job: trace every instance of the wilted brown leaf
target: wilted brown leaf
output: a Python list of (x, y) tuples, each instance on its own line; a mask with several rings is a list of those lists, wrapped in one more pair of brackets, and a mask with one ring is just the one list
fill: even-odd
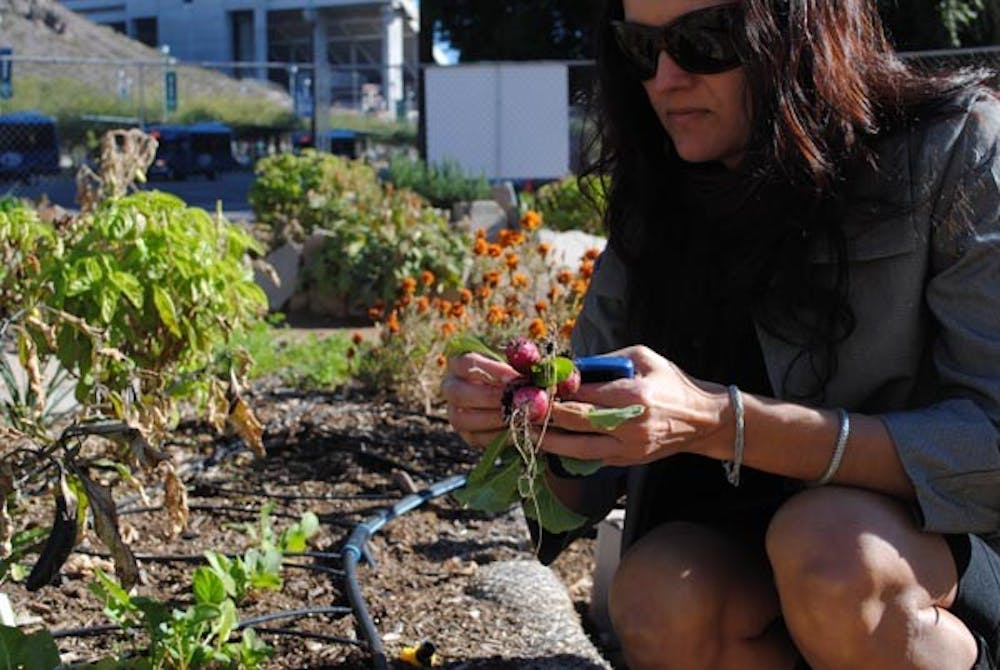
[(236, 397), (232, 402), (228, 419), (235, 432), (239, 435), (256, 456), (263, 457), (267, 454), (262, 441), (263, 431), (263, 426), (250, 408), (241, 397)]
[(76, 473), (83, 484), (88, 496), (96, 533), (109, 550), (115, 563), (115, 571), (119, 581), (127, 591), (138, 581), (138, 567), (132, 552), (122, 539), (118, 527), (117, 512), (110, 488), (96, 483), (80, 471)]
[(183, 483), (178, 476), (172, 462), (166, 460), (160, 467), (164, 472), (164, 506), (167, 512), (170, 523), (170, 532), (174, 537), (180, 534), (186, 528), (189, 514), (187, 502), (186, 490)]
[(54, 490), (55, 504), (56, 508), (52, 528), (38, 559), (26, 581), (26, 588), (30, 591), (35, 591), (51, 583), (69, 556), (76, 543), (77, 528), (75, 515), (76, 499), (62, 477), (59, 487)]

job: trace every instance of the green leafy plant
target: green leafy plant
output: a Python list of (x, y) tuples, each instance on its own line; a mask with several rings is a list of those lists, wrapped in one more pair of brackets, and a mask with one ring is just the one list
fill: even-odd
[(371, 210), (381, 202), (384, 194), (373, 169), (362, 161), (352, 161), (339, 156), (319, 153), (313, 150), (306, 150), (300, 155), (285, 153), (261, 159), (255, 167), (255, 180), (250, 190), (249, 201), (257, 219), (271, 228), (274, 240), (279, 244), (287, 240), (301, 241), (316, 229), (329, 227), (340, 218)]
[(393, 157), (390, 162), (388, 180), (398, 188), (413, 190), (428, 200), (436, 207), (450, 208), (455, 202), (488, 199), (491, 195), (491, 190), (487, 181), (482, 175), (475, 177), (467, 175), (457, 162), (448, 160), (435, 164), (428, 164), (421, 160), (400, 154)]
[(345, 298), (347, 312), (363, 314), (369, 305), (379, 300), (386, 302), (391, 301), (403, 279), (425, 270), (432, 272), (445, 289), (459, 286), (467, 258), (467, 239), (465, 235), (449, 227), (446, 219), (411, 192), (389, 189), (381, 202), (369, 209), (355, 209), (326, 224), (326, 239), (319, 254), (304, 269), (301, 281), (306, 290), (313, 288)]
[[(194, 571), (192, 587), (194, 604), (183, 610), (169, 608), (168, 604), (154, 599), (138, 596), (133, 597), (114, 580), (100, 570), (96, 570), (97, 580), (88, 586), (104, 602), (106, 616), (126, 629), (139, 628), (146, 632), (149, 642), (142, 659), (150, 670), (195, 670), (203, 668), (258, 668), (272, 654), (272, 650), (257, 637), (251, 628), (243, 629), (240, 642), (229, 642), (231, 635), (240, 627), (235, 603), (227, 594), (223, 580), (212, 569), (202, 566)], [(97, 670), (104, 668), (133, 668), (135, 660), (109, 660), (91, 667)]]
[[(534, 206), (542, 216), (546, 226), (561, 231), (578, 230), (597, 235), (603, 235), (603, 209), (605, 205), (605, 193), (600, 180), (592, 178), (586, 179), (586, 185), (589, 189), (589, 195), (581, 190), (580, 179), (574, 176), (570, 176), (561, 180), (547, 184), (538, 189), (534, 197)], [(590, 197), (594, 198), (596, 202), (592, 201)]]
[(0, 625), (0, 668), (15, 670), (23, 669), (28, 670), (50, 670), (59, 666), (60, 659), (58, 649), (52, 636), (48, 631), (40, 631), (27, 635), (18, 628)]
[(336, 333), (322, 337), (311, 333), (304, 337), (300, 337), (291, 331), (261, 320), (234, 337), (233, 343), (246, 350), (252, 362), (247, 374), (251, 380), (275, 375), (286, 383), (302, 389), (330, 390), (350, 379), (350, 362), (347, 356), (352, 344), (344, 334)]

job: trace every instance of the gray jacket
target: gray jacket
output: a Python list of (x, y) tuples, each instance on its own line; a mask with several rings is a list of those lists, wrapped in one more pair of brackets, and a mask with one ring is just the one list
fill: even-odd
[[(939, 533), (977, 533), (1000, 549), (1000, 101), (983, 95), (967, 99), (960, 112), (881, 142), (877, 170), (867, 168), (852, 180), (851, 202), (862, 203), (869, 197), (907, 201), (900, 216), (874, 222), (862, 213), (863, 206), (852, 207), (843, 224), (848, 240), (849, 302), (857, 321), (853, 334), (838, 346), (838, 369), (826, 388), (824, 405), (878, 416), (885, 423), (917, 493), (916, 514), (922, 529)], [(624, 296), (625, 268), (610, 249), (603, 254), (572, 338), (576, 355), (603, 353), (626, 346)], [(809, 382), (807, 363), (792, 365), (799, 350), (764, 331), (758, 323), (757, 332), (771, 384), (778, 398), (797, 398)], [(630, 470), (627, 505), (639, 504), (646, 481), (645, 467)], [(809, 253), (814, 264), (830, 264), (831, 256), (816, 244)], [(625, 546), (634, 535), (626, 513)]]

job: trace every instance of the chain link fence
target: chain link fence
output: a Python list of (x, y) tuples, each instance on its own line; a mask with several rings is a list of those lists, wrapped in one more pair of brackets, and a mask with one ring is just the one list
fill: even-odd
[[(314, 145), (353, 156), (383, 157), (397, 145), (413, 146), (417, 143), (419, 67), (333, 66), (318, 74), (310, 63), (178, 63), (168, 55), (148, 61), (20, 57), (0, 52), (0, 194), (14, 192), (34, 197), (46, 194), (61, 204), (72, 203), (73, 177), (79, 166), (92, 159), (100, 135), (110, 128), (139, 127), (159, 132), (162, 149), (152, 176), (173, 179), (202, 176), (215, 179), (228, 172), (247, 171), (262, 156)], [(570, 170), (577, 171), (583, 162), (583, 141), (588, 129), (587, 111), (595, 78), (593, 62), (567, 62), (569, 87)], [(917, 67), (935, 70), (974, 66), (1000, 71), (1000, 47), (902, 54)], [(325, 99), (317, 100), (317, 78), (325, 78)], [(328, 105), (329, 113), (318, 118), (314, 110)], [(521, 105), (523, 100), (502, 100), (500, 104)], [(376, 151), (372, 149), (371, 137), (381, 138)], [(392, 89), (393, 101), (386, 101), (386, 91)], [(456, 90), (455, 96), (468, 95), (468, 91)]]

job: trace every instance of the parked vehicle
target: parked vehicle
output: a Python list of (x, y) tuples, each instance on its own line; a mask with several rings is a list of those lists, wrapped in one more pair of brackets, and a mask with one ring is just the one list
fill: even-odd
[(54, 119), (39, 113), (27, 111), (4, 114), (0, 114), (0, 180), (30, 180), (33, 176), (58, 174), (60, 167), (60, 160), (58, 138)]
[(149, 170), (149, 176), (181, 180), (193, 174), (202, 174), (209, 179), (214, 179), (218, 173), (236, 168), (238, 164), (232, 154), (233, 132), (228, 126), (214, 121), (187, 125), (161, 125), (149, 127), (148, 131), (158, 142), (157, 154)]
[[(364, 138), (363, 134), (353, 130), (337, 128), (339, 129), (331, 129), (326, 132), (331, 153), (353, 159), (358, 157), (361, 153), (360, 146)], [(293, 135), (293, 149), (297, 153), (306, 148), (316, 148), (315, 138), (311, 132), (303, 131)]]

